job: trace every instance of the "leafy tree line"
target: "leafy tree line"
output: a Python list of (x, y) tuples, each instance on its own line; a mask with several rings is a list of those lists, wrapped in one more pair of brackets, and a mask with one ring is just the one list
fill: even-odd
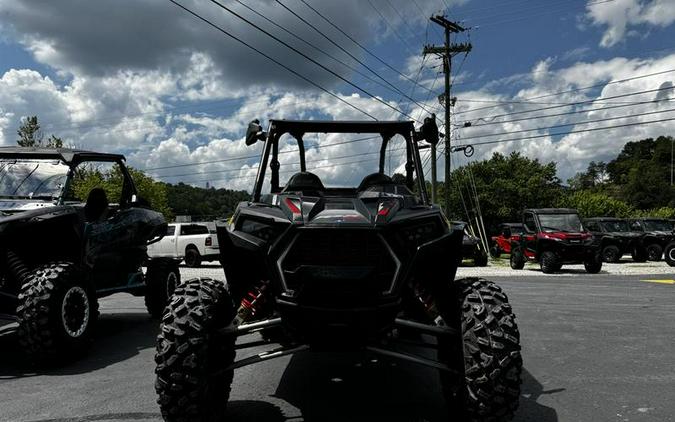
[[(662, 135), (656, 139), (651, 138), (627, 143), (615, 159), (609, 162), (591, 162), (586, 171), (577, 174), (565, 185), (557, 176), (556, 163), (541, 163), (515, 152), (506, 156), (496, 152), (491, 158), (454, 170), (451, 175), (450, 186), (451, 207), (450, 214), (457, 220), (467, 220), (467, 214), (473, 217), (479, 206), (488, 233), (496, 232), (500, 223), (520, 221), (523, 208), (556, 207), (576, 208), (582, 217), (608, 216), (615, 217), (652, 216), (666, 218), (675, 218), (675, 189), (671, 184), (671, 149), (674, 138)], [(442, 182), (439, 186), (439, 197), (444, 198), (445, 186)]]
[(236, 207), (239, 202), (249, 200), (251, 196), (247, 191), (237, 191), (228, 189), (204, 188), (191, 186), (183, 183), (179, 183), (175, 185), (162, 183), (166, 189), (167, 195), (167, 201), (172, 211), (173, 215), (190, 215), (197, 218), (210, 219), (227, 217), (233, 213)]

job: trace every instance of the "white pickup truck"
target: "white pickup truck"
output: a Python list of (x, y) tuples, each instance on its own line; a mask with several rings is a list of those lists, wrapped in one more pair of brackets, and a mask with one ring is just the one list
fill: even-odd
[(150, 258), (163, 257), (168, 257), (183, 260), (188, 267), (198, 267), (202, 261), (215, 261), (219, 260), (219, 250), (217, 237), (215, 233), (215, 227), (212, 231), (207, 223), (173, 223), (168, 225), (167, 232), (165, 236), (159, 241), (148, 246), (148, 255)]

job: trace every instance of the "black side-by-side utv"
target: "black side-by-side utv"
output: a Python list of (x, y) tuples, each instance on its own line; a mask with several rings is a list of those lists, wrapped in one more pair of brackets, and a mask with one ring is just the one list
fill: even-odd
[[(509, 421), (518, 405), (522, 366), (518, 328), (506, 295), (495, 283), (482, 279), (454, 279), (462, 254), (463, 228), (449, 225), (439, 208), (428, 201), (419, 151), (422, 139), (435, 143), (439, 138), (428, 120), (418, 133), (411, 122), (357, 122), (272, 120), (267, 133), (255, 122), (250, 125), (246, 143), (264, 142), (260, 163), (251, 201), (240, 203), (231, 221), (218, 223), (217, 230), (227, 283), (206, 278), (189, 280), (177, 288), (163, 318), (157, 346), (156, 388), (163, 417), (168, 421), (224, 420), (234, 369), (303, 350), (363, 352), (416, 363), (438, 369), (444, 393), (457, 420), (478, 421)], [(306, 166), (304, 135), (320, 133), (345, 134), (342, 143), (357, 142), (346, 134), (379, 134), (379, 165), (354, 187), (329, 187)], [(235, 341), (239, 337), (257, 331), (281, 347), (236, 361)], [(397, 181), (385, 173), (391, 139), (403, 140), (401, 168), (405, 170), (405, 179)], [(281, 157), (280, 139), (286, 134), (295, 139), (299, 156), (299, 169)], [(435, 357), (410, 351), (411, 341), (422, 350), (437, 350)], [(282, 187), (280, 182), (281, 169), (289, 167), (294, 173)], [(262, 194), (267, 171), (271, 171), (269, 194)], [(236, 345), (236, 351), (257, 344), (259, 340)], [(311, 150), (323, 152), (324, 144)]]
[[(168, 299), (181, 278), (176, 262), (164, 259), (148, 261), (146, 250), (148, 242), (161, 239), (166, 230), (166, 222), (161, 214), (150, 209), (137, 195), (135, 186), (121, 155), (96, 153), (83, 150), (12, 147), (2, 147), (0, 154), (0, 318), (18, 322), (18, 339), (28, 356), (35, 362), (53, 363), (80, 353), (89, 342), (98, 316), (97, 299), (118, 292), (145, 295), (148, 311), (155, 316), (161, 315)], [(94, 172), (99, 165), (113, 167), (120, 172), (119, 198), (113, 198), (117, 203), (110, 203), (106, 190), (93, 185), (85, 201), (75, 196), (75, 187), (82, 174)], [(146, 274), (140, 269), (146, 262), (148, 267)]]

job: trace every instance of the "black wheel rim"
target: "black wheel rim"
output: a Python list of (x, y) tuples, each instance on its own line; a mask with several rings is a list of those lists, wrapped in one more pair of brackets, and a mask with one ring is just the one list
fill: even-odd
[(668, 257), (671, 261), (675, 261), (675, 247), (668, 249)]
[(64, 330), (70, 337), (75, 338), (81, 337), (86, 330), (90, 319), (90, 307), (88, 297), (86, 292), (81, 286), (72, 286), (65, 294), (62, 302), (61, 311), (61, 320)]

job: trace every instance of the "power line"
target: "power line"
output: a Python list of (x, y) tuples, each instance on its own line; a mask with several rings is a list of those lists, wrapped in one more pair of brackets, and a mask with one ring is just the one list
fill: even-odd
[(641, 122), (629, 123), (625, 124), (579, 130), (540, 135), (535, 135), (526, 137), (489, 141), (467, 144), (461, 144), (457, 146), (478, 145), (496, 144), (499, 143), (512, 142), (524, 140), (528, 140), (547, 137), (560, 136), (579, 133), (607, 130), (617, 128), (636, 126), (671, 121), (675, 120), (675, 118), (666, 118), (668, 119), (663, 119)]
[[(423, 107), (412, 98), (406, 95), (403, 91), (381, 76), (380, 74), (354, 55), (329, 37), (323, 32), (315, 26), (279, 0), (275, 0), (278, 4), (302, 22), (308, 26), (338, 48), (352, 59), (358, 63), (395, 90), (395, 91), (403, 96), (407, 99), (416, 103), (421, 107)], [(408, 117), (412, 118), (412, 117), (402, 112), (400, 112)], [(214, 1), (216, 0), (209, 0)]]
[[(523, 110), (514, 112), (504, 113), (492, 116), (475, 118), (470, 120), (464, 120), (462, 123), (481, 120), (485, 121), (490, 120), (491, 121), (501, 117), (509, 116), (548, 110), (578, 105), (594, 103), (596, 99), (580, 101), (558, 105), (529, 110)], [(604, 100), (619, 98), (656, 92), (660, 92), (666, 90), (673, 90), (672, 85), (667, 87), (662, 87), (654, 89), (640, 91), (606, 97), (605, 96)]]
[[(378, 97), (350, 81), (331, 69), (310, 57), (306, 54), (277, 37), (253, 22), (244, 17), (216, 0), (208, 0), (210, 1), (234, 16), (245, 22), (289, 49), (313, 63), (327, 72), (333, 75), (354, 88), (360, 91), (386, 106), (401, 113), (403, 115), (412, 119), (412, 117)], [(359, 110), (375, 120), (379, 120), (363, 110)], [(175, 0), (168, 0), (173, 2)]]
[(316, 51), (330, 58), (336, 62), (353, 71), (363, 77), (387, 89), (399, 93), (396, 89), (391, 88), (387, 85), (380, 82), (367, 75), (350, 65), (330, 54), (314, 44), (297, 35), (291, 31), (275, 22), (261, 13), (247, 5), (240, 0), (234, 0), (238, 3), (250, 11), (271, 24), (292, 36), (298, 40), (313, 48)]
[[(408, 50), (408, 53), (413, 54), (413, 50), (409, 43), (401, 36), (394, 26), (389, 23), (388, 19), (386, 19), (379, 9), (374, 6), (371, 0), (366, 0), (370, 6), (380, 17), (386, 25), (399, 40), (405, 45)], [(391, 3), (387, 0), (386, 0), (392, 8)]]
[[(605, 107), (600, 107), (577, 110), (559, 113), (550, 114), (527, 117), (515, 119), (480, 123), (481, 124), (474, 124), (463, 129), (471, 129), (489, 125), (509, 123), (554, 117), (597, 111), (601, 111), (632, 106), (637, 106), (649, 104), (654, 104), (655, 100), (646, 100), (644, 101)], [(675, 99), (675, 97), (669, 97), (659, 101), (671, 101)]]
[[(526, 98), (523, 100), (533, 100), (570, 93), (588, 90), (594, 88), (603, 87), (614, 84), (624, 83), (630, 81), (659, 75), (668, 73), (675, 72), (675, 69), (671, 69), (667, 70), (646, 74), (636, 76), (589, 86), (577, 88), (551, 93)], [(463, 114), (475, 111), (497, 108), (500, 105), (496, 105), (492, 106), (487, 106), (456, 112), (455, 115)]]
[[(252, 159), (255, 158), (259, 158), (259, 154), (255, 155), (240, 157), (234, 157), (223, 159), (182, 164), (142, 169), (142, 171), (151, 171), (172, 168), (186, 167), (198, 165), (209, 164), (232, 161)], [(360, 138), (344, 141), (311, 147), (310, 149), (317, 149), (365, 141), (380, 138), (377, 136), (371, 136), (369, 137)], [(279, 154), (295, 152), (299, 151), (299, 149), (294, 149), (290, 150), (280, 151)]]
[(607, 121), (631, 118), (675, 111), (675, 108), (665, 110), (648, 112), (643, 113), (597, 119), (592, 120), (575, 122), (544, 127), (535, 128), (518, 130), (498, 133), (471, 136), (460, 138), (464, 141), (471, 139), (485, 138), (486, 137), (507, 135), (517, 133), (553, 129), (563, 127), (589, 124)]
[[(340, 163), (331, 164), (323, 166), (319, 166), (306, 169), (309, 170), (313, 170), (329, 168), (333, 168), (339, 166), (347, 165), (351, 165), (379, 160), (379, 158), (374, 158), (354, 161), (350, 162)], [(219, 179), (207, 179), (187, 181), (183, 181), (183, 183), (192, 183), (209, 182), (223, 180), (251, 179), (257, 178), (257, 173), (252, 175), (248, 175), (231, 177)], [(287, 170), (283, 170), (278, 173), (282, 174), (296, 172), (297, 172), (297, 169), (291, 169)], [(405, 148), (399, 148), (391, 150), (394, 151), (405, 150)], [(290, 165), (299, 165), (299, 163), (287, 163)], [(402, 154), (398, 154), (399, 156)]]
[(205, 18), (174, 0), (167, 0), (175, 5), (229, 37), (234, 40), (261, 55), (281, 67), (314, 86), (334, 97), (340, 101), (377, 121), (375, 117), (357, 106), (349, 102), (315, 82), (287, 66), (248, 43), (244, 41)]
[[(415, 83), (412, 79), (395, 68), (375, 54), (350, 35), (343, 30), (329, 19), (312, 6), (305, 0), (300, 0), (303, 4), (324, 20), (326, 22), (337, 30), (368, 54), (377, 60), (388, 68), (396, 73), (410, 82)], [(424, 87), (423, 85), (419, 85), (424, 89), (428, 91), (428, 88)]]

